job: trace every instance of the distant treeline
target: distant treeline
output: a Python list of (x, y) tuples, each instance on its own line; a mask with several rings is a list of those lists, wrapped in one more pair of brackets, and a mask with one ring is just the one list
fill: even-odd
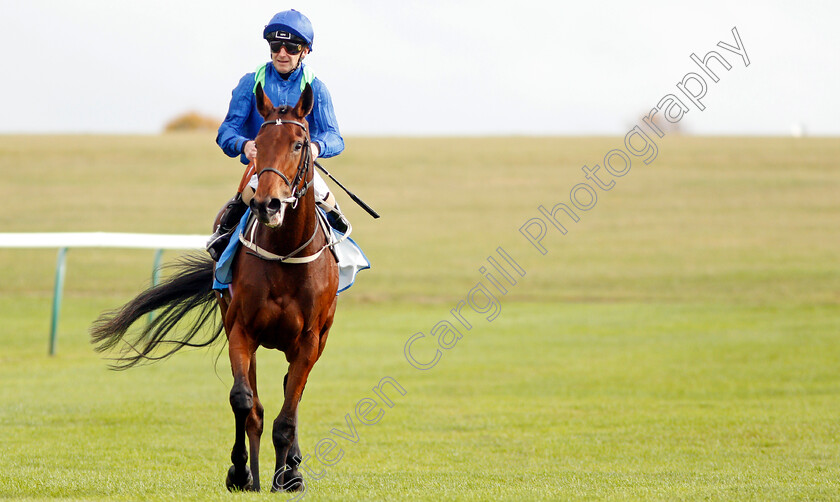
[(168, 122), (164, 128), (164, 132), (195, 131), (216, 131), (221, 123), (220, 119), (203, 115), (194, 111), (189, 111), (177, 116)]

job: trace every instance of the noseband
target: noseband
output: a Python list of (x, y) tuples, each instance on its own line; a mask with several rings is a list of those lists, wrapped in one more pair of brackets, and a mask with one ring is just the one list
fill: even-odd
[(299, 201), (306, 193), (313, 183), (314, 179), (305, 184), (301, 187), (297, 187), (305, 177), (310, 167), (311, 161), (311, 154), (309, 134), (305, 125), (298, 121), (279, 119), (266, 121), (260, 126), (260, 132), (266, 125), (274, 125), (291, 124), (299, 126), (303, 129), (305, 136), (303, 146), (304, 151), (300, 161), (297, 167), (297, 171), (293, 181), (290, 181), (286, 175), (274, 168), (264, 168), (258, 172), (257, 176), (258, 180), (265, 173), (270, 172), (279, 176), (289, 187), (292, 191), (292, 196), (282, 202), (292, 202), (292, 209), (296, 208)]

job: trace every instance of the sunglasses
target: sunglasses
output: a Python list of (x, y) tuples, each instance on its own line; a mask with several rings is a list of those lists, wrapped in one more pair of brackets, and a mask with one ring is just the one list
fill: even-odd
[(285, 48), (286, 52), (290, 55), (296, 55), (303, 51), (304, 45), (302, 44), (296, 43), (289, 41), (270, 41), (269, 43), (271, 52), (274, 53), (280, 52), (281, 48)]

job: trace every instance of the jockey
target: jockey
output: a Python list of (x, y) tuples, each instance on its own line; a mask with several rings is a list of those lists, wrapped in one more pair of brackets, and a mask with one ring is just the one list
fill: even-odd
[[(312, 50), (314, 31), (308, 18), (294, 9), (276, 13), (264, 28), (263, 37), (269, 44), (272, 61), (258, 67), (257, 71), (244, 75), (233, 91), (228, 112), (218, 131), (216, 142), (229, 157), (239, 156), (242, 163), (247, 165), (256, 158), (256, 147), (254, 139), (263, 121), (256, 108), (255, 92), (256, 82), (261, 82), (264, 92), (275, 106), (296, 104), (306, 83), (310, 83), (314, 96), (313, 111), (305, 118), (309, 124), (313, 160), (319, 157), (328, 158), (340, 154), (344, 148), (344, 142), (339, 131), (330, 94), (325, 86), (302, 61)], [(208, 241), (206, 250), (216, 262), (229, 243), (232, 234), (255, 192), (257, 181), (255, 173), (247, 185), (228, 202), (223, 209), (218, 227)], [(331, 221), (342, 221), (343, 217), (328, 187), (316, 170), (313, 187), (317, 204), (329, 214)]]

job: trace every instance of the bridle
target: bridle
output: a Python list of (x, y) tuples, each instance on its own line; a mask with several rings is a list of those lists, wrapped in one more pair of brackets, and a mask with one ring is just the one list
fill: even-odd
[(270, 167), (259, 170), (257, 176), (258, 180), (265, 173), (273, 173), (279, 176), (289, 187), (292, 191), (292, 195), (288, 198), (282, 200), (283, 203), (291, 203), (294, 210), (297, 206), (299, 201), (306, 193), (313, 184), (314, 179), (306, 183), (301, 187), (297, 186), (304, 180), (309, 170), (312, 163), (309, 134), (305, 125), (299, 121), (280, 119), (265, 121), (260, 127), (260, 132), (266, 125), (274, 125), (291, 124), (296, 125), (302, 128), (305, 136), (302, 148), (304, 151), (300, 161), (297, 167), (297, 171), (293, 181), (290, 181), (287, 176), (275, 168)]
[[(249, 253), (263, 260), (294, 264), (303, 264), (312, 262), (320, 256), (325, 249), (332, 247), (350, 234), (349, 229), (345, 236), (338, 240), (333, 239), (325, 216), (316, 210), (316, 217), (318, 221), (310, 238), (295, 250), (285, 256), (277, 255), (258, 246), (255, 241), (256, 222), (251, 223), (250, 232), (246, 231), (239, 235), (240, 242), (249, 249)], [(302, 128), (305, 135), (303, 146), (304, 152), (298, 165), (296, 175), (292, 181), (276, 168), (264, 168), (258, 172), (257, 178), (268, 172), (278, 175), (289, 187), (292, 191), (292, 195), (285, 199), (281, 200), (281, 204), (292, 204), (292, 209), (296, 208), (299, 201), (314, 183), (314, 178), (300, 186), (301, 181), (305, 180), (307, 174), (311, 167), (312, 161), (309, 135), (306, 127), (302, 122), (291, 120), (277, 119), (264, 122), (260, 127), (260, 132), (267, 125), (293, 124)], [(321, 227), (327, 237), (326, 243), (314, 254), (302, 257), (296, 256), (301, 252), (314, 240), (318, 232)], [(250, 234), (247, 238), (246, 233)]]

